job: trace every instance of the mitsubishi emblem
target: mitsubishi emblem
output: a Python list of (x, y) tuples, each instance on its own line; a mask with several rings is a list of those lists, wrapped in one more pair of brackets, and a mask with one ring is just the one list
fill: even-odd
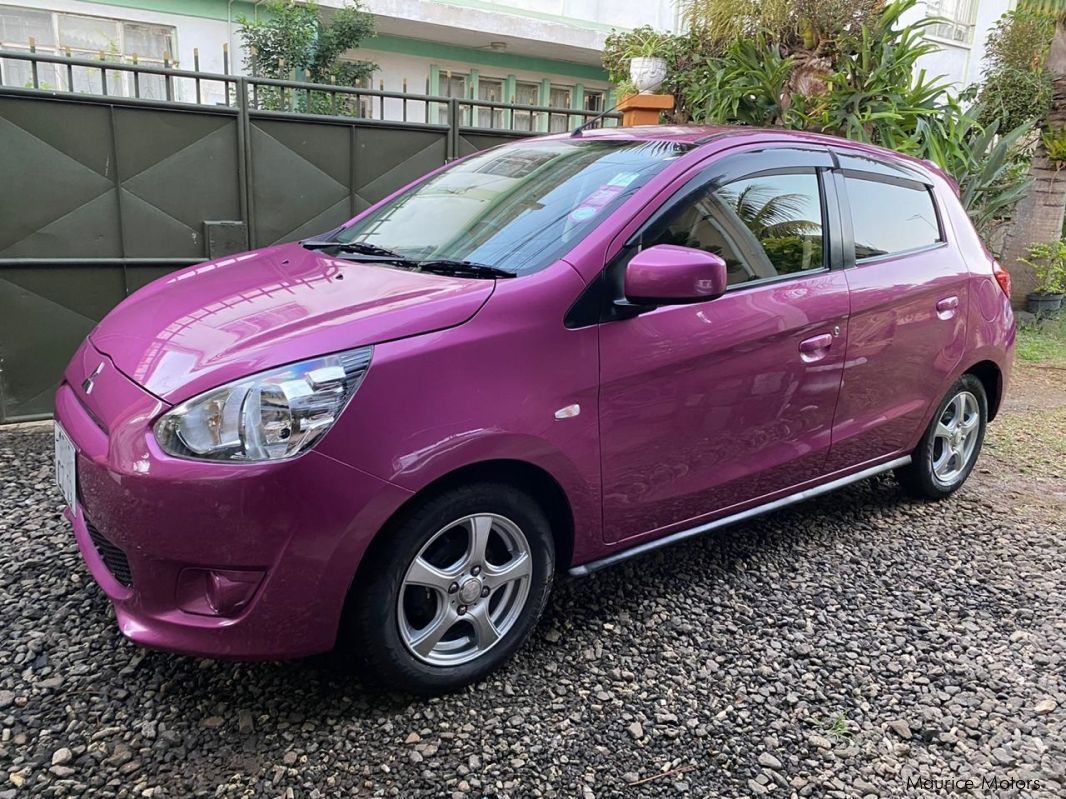
[(94, 379), (103, 371), (105, 364), (102, 360), (94, 371), (87, 377), (83, 380), (81, 385), (86, 395), (91, 394), (94, 386)]

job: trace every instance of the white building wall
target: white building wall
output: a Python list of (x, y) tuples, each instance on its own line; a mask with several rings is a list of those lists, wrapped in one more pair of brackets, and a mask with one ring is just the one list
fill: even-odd
[[(1014, 0), (979, 0), (972, 43), (964, 44), (928, 34), (929, 38), (938, 45), (938, 50), (925, 56), (919, 60), (918, 68), (925, 69), (928, 77), (942, 76), (958, 90), (981, 80), (986, 41), (989, 31), (1001, 16), (1016, 5)], [(906, 19), (911, 22), (931, 15), (927, 2), (917, 4)]]
[(240, 67), (240, 41), (236, 33), (238, 27), (236, 22), (174, 14), (151, 10), (89, 2), (81, 0), (0, 0), (0, 4), (50, 10), (60, 12), (171, 26), (176, 29), (177, 52), (173, 54), (181, 68), (192, 70), (194, 61), (193, 50), (199, 48), (201, 71), (223, 73), (223, 45), (228, 42), (231, 54), (237, 53), (235, 68)]
[[(596, 81), (576, 78), (571, 75), (473, 64), (466, 62), (435, 58), (428, 58), (389, 52), (381, 52), (362, 47), (349, 53), (354, 57), (376, 63), (379, 68), (374, 74), (372, 88), (398, 92), (403, 91), (405, 80), (408, 94), (426, 94), (430, 67), (435, 66), (443, 73), (450, 71), (456, 74), (466, 74), (472, 67), (477, 69), (482, 79), (505, 79), (512, 74), (520, 82), (538, 83), (547, 77), (554, 85), (571, 87), (579, 83), (587, 90), (608, 92), (612, 86), (606, 81)], [(388, 98), (385, 102), (385, 114), (387, 119), (403, 119), (403, 100)], [(420, 122), (426, 121), (424, 103), (411, 101), (407, 103), (407, 120)], [(376, 98), (373, 102), (373, 116), (378, 116), (380, 107)], [(509, 97), (496, 97), (498, 101), (509, 102)], [(433, 105), (430, 110), (431, 117), (437, 105)]]

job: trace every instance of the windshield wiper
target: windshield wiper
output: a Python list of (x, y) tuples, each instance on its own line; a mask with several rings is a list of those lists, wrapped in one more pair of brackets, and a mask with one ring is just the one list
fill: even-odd
[(379, 257), (407, 261), (408, 259), (388, 249), (364, 242), (343, 242), (332, 240), (324, 240), (308, 239), (300, 242), (301, 246), (310, 249), (337, 249), (342, 251)]
[(343, 252), (365, 257), (357, 260), (389, 263), (411, 270), (443, 274), (465, 274), (480, 278), (512, 278), (518, 276), (514, 272), (490, 265), (459, 259), (444, 259), (432, 258), (420, 260), (404, 256), (376, 245), (360, 242), (345, 243), (337, 241), (308, 239), (299, 243), (309, 249), (337, 249)]
[(465, 273), (479, 277), (513, 278), (517, 277), (516, 273), (498, 267), (465, 260), (445, 259), (426, 259), (428, 260), (406, 262), (422, 271), (448, 274)]

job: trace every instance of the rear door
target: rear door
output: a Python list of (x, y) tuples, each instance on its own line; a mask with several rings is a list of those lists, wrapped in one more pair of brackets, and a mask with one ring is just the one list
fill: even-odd
[(912, 450), (946, 380), (956, 368), (964, 352), (968, 272), (939, 209), (933, 188), (914, 170), (838, 152), (840, 168), (835, 177), (843, 218), (845, 273), (852, 301), (846, 359), (829, 463), (830, 472)]
[(607, 281), (618, 281), (629, 258), (643, 248), (661, 244), (689, 246), (720, 254), (727, 263), (730, 284), (726, 295), (706, 303), (665, 307), (600, 325), (601, 379), (600, 419), (605, 533), (609, 541), (658, 536), (821, 475), (829, 452), (831, 429), (843, 365), (848, 309), (847, 285), (829, 235), (836, 213), (828, 150), (782, 147), (728, 156), (700, 170), (633, 235), (607, 268)]

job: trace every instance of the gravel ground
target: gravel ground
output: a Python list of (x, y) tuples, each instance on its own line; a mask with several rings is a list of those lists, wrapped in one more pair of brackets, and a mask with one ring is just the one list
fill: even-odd
[[(204, 661), (142, 650), (120, 638), (106, 599), (87, 577), (52, 487), (51, 436), (47, 430), (0, 433), (0, 799), (39, 796), (483, 797), (806, 796), (930, 796), (950, 793), (927, 780), (955, 780), (962, 796), (1066, 796), (1066, 403), (1066, 373), (1025, 369), (1017, 377), (1010, 406), (993, 428), (979, 472), (956, 498), (938, 505), (903, 502), (892, 479), (880, 479), (578, 581), (562, 580), (530, 645), (496, 678), (455, 695), (426, 702), (365, 694), (332, 657), (283, 664), (246, 664)], [(1035, 779), (1025, 788), (981, 782)]]

